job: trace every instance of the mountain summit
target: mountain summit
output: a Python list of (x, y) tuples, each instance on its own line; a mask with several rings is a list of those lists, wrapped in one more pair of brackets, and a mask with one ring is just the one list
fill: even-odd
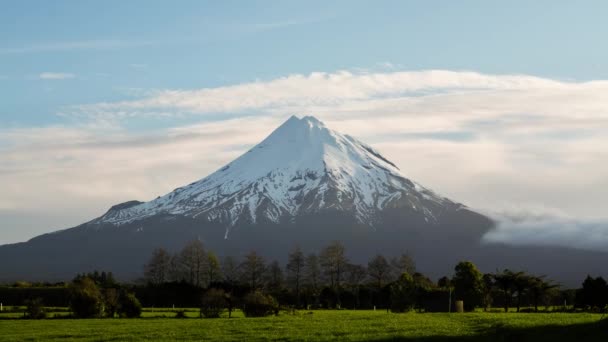
[(359, 223), (373, 227), (382, 221), (380, 213), (383, 209), (408, 207), (428, 223), (436, 223), (447, 209), (455, 209), (458, 205), (407, 179), (396, 166), (371, 147), (350, 136), (341, 134), (328, 128), (319, 120), (311, 116), (300, 118), (292, 116), (260, 143), (238, 158), (207, 177), (147, 203), (138, 203), (110, 211), (92, 223), (122, 225), (158, 215), (174, 215), (198, 218), (217, 223), (225, 227), (225, 238), (229, 237), (231, 228), (240, 224), (273, 223), (278, 224), (304, 214), (312, 214), (332, 210), (351, 214)]

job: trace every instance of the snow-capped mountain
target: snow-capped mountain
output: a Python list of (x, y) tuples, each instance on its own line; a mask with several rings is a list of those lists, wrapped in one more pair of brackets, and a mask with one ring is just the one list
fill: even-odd
[(131, 201), (115, 205), (103, 216), (76, 227), (38, 236), (25, 243), (0, 246), (0, 281), (31, 280), (51, 281), (72, 279), (75, 274), (95, 270), (111, 271), (122, 279), (133, 279), (141, 276), (142, 268), (154, 248), (163, 247), (175, 253), (193, 239), (200, 239), (205, 246), (221, 256), (240, 256), (254, 249), (267, 258), (285, 261), (289, 250), (296, 244), (307, 252), (318, 252), (331, 241), (338, 240), (344, 244), (352, 262), (365, 263), (373, 256), (380, 253), (390, 257), (407, 250), (415, 259), (420, 270), (433, 277), (451, 274), (453, 265), (460, 260), (473, 260), (481, 269), (492, 271), (498, 268), (524, 269), (550, 275), (553, 279), (572, 283), (581, 279), (588, 273), (600, 274), (606, 254), (568, 249), (534, 246), (517, 248), (500, 245), (484, 245), (480, 239), (495, 225), (492, 220), (458, 203), (451, 201), (408, 179), (396, 166), (371, 147), (351, 137), (332, 130), (313, 117), (291, 117), (263, 141), (238, 158), (209, 176), (149, 202)]
[(209, 176), (191, 184), (177, 189), (166, 195), (145, 203), (127, 203), (121, 208), (114, 208), (92, 223), (122, 225), (157, 215), (178, 215), (224, 224), (227, 238), (231, 227), (244, 222), (250, 223), (267, 222), (278, 223), (296, 216), (330, 210), (349, 212), (359, 222), (373, 227), (380, 220), (379, 213), (388, 208), (407, 208), (419, 213), (428, 223), (436, 223), (443, 211), (458, 205), (407, 179), (396, 166), (371, 147), (352, 137), (327, 128), (322, 122), (311, 116), (300, 118), (292, 116), (263, 141), (238, 158)]

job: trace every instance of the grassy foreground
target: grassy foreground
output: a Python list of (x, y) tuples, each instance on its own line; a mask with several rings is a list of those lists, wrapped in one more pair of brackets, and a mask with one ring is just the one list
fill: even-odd
[[(66, 319), (32, 320), (0, 320), (0, 340), (5, 341), (53, 341), (58, 340), (103, 341), (176, 340), (258, 341), (266, 340), (307, 341), (332, 340), (373, 341), (415, 340), (420, 341), (551, 341), (608, 341), (608, 322), (600, 320), (601, 315), (581, 313), (574, 314), (562, 313), (517, 314), (481, 313), (453, 314), (434, 313), (420, 314), (415, 313), (401, 314), (391, 314), (381, 311), (326, 311), (302, 312), (264, 318), (244, 318), (238, 313), (235, 318), (206, 319), (190, 318), (183, 319), (154, 317), (163, 316), (162, 312), (148, 311), (142, 319), (101, 319), (79, 320)], [(194, 316), (194, 312), (189, 312), (189, 317)]]

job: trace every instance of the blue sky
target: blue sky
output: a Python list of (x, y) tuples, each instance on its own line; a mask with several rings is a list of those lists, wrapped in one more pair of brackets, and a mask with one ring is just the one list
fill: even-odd
[[(316, 115), (334, 129), (357, 136), (379, 149), (411, 178), (447, 196), (504, 219), (510, 224), (492, 238), (520, 242), (546, 228), (564, 225), (550, 239), (567, 243), (590, 226), (594, 234), (580, 246), (608, 245), (604, 199), (608, 181), (608, 137), (608, 62), (608, 3), (604, 1), (221, 1), (0, 1), (0, 179), (0, 243), (22, 241), (38, 234), (76, 225), (100, 215), (111, 205), (131, 199), (147, 200), (207, 175), (256, 143), (291, 115)], [(524, 216), (533, 223), (516, 226)]]
[[(135, 90), (175, 88), (186, 89), (218, 86), (261, 79), (269, 79), (293, 73), (378, 67), (387, 62), (408, 70), (431, 69), (472, 70), (488, 73), (518, 73), (562, 79), (588, 80), (608, 78), (608, 46), (604, 44), (608, 31), (608, 4), (604, 1), (514, 1), (502, 3), (483, 1), (401, 1), (357, 2), (226, 1), (216, 2), (194, 1), (109, 1), (101, 3), (93, 1), (5, 1), (0, 12), (0, 91), (5, 95), (0, 114), (0, 124), (11, 125), (50, 124), (62, 120), (53, 114), (65, 105), (125, 99)], [(73, 78), (62, 80), (40, 80), (39, 75), (45, 72), (73, 74)]]

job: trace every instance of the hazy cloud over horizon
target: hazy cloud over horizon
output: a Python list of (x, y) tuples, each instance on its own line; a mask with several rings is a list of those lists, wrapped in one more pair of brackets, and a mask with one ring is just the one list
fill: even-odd
[[(27, 127), (0, 128), (0, 186), (4, 194), (0, 199), (0, 216), (20, 227), (31, 227), (30, 233), (13, 234), (0, 243), (14, 242), (58, 227), (38, 227), (25, 216), (53, 216), (57, 226), (64, 220), (66, 226), (87, 221), (101, 214), (113, 204), (133, 199), (148, 200), (208, 175), (259, 142), (292, 114), (313, 115), (326, 122), (329, 127), (368, 142), (399, 166), (405, 175), (445, 196), (485, 212), (498, 212), (502, 224), (485, 239), (517, 244), (557, 244), (602, 250), (608, 241), (604, 203), (605, 191), (608, 187), (608, 137), (605, 133), (608, 128), (608, 80), (582, 82), (564, 81), (526, 75), (500, 75), (446, 70), (377, 72), (371, 70), (293, 74), (271, 79), (198, 89), (173, 89), (145, 92), (131, 100), (99, 102), (65, 106), (59, 111), (62, 121), (58, 124)], [(538, 207), (553, 214), (532, 215)], [(507, 209), (515, 206), (527, 214), (515, 214)]]

